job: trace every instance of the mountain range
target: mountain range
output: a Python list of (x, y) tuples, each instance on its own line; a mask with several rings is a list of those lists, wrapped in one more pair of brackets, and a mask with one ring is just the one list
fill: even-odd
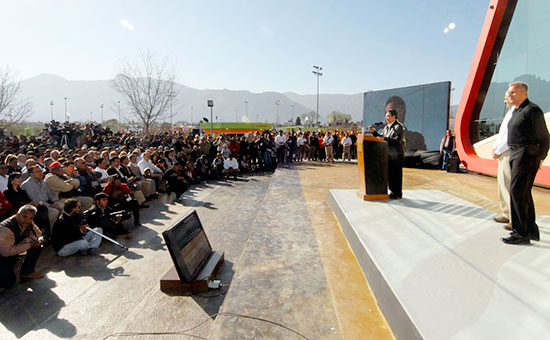
[[(254, 93), (242, 90), (232, 90), (196, 89), (177, 83), (175, 89), (177, 93), (172, 109), (173, 121), (198, 122), (204, 117), (210, 118), (210, 110), (207, 106), (207, 100), (214, 100), (213, 114), (214, 121), (225, 122), (245, 121), (254, 122), (277, 122), (277, 109), (280, 123), (289, 122), (301, 114), (316, 110), (316, 95), (302, 95), (290, 92), (281, 93), (275, 92)], [(42, 74), (21, 81), (21, 98), (29, 98), (34, 108), (33, 115), (27, 120), (44, 122), (51, 120), (52, 110), (54, 120), (64, 120), (64, 112), (68, 112), (70, 121), (96, 121), (118, 119), (120, 102), (120, 111), (123, 121), (132, 119), (122, 96), (114, 89), (110, 80), (95, 80), (91, 81), (71, 80), (52, 74)], [(343, 94), (319, 94), (319, 107), (320, 121), (325, 122), (328, 114), (333, 111), (352, 114), (353, 121), (361, 121), (363, 116), (363, 93), (349, 95)], [(103, 118), (100, 107), (103, 103)], [(280, 104), (276, 105), (277, 100)]]

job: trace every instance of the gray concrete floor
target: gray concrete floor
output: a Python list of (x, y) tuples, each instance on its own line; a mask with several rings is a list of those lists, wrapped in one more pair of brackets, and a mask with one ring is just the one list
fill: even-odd
[[(247, 177), (237, 181), (219, 182), (197, 187), (187, 193), (184, 204), (166, 204), (167, 200), (165, 195), (149, 203), (150, 207), (141, 211), (143, 226), (133, 230), (134, 237), (120, 240), (131, 248), (127, 251), (106, 242), (102, 244), (98, 255), (92, 256), (75, 255), (67, 258), (61, 258), (55, 255), (51, 247), (45, 247), (36, 269), (46, 274), (45, 278), (18, 284), (16, 288), (0, 293), (0, 339), (53, 339), (57, 338), (100, 339), (122, 332), (179, 332), (181, 333), (162, 338), (208, 338), (215, 319), (212, 315), (218, 311), (224, 300), (228, 287), (200, 295), (182, 296), (169, 296), (159, 290), (159, 279), (173, 264), (166, 248), (161, 233), (193, 208), (197, 210), (213, 248), (225, 252), (225, 262), (218, 275), (222, 282), (230, 283), (234, 274), (234, 264), (239, 261), (254, 221), (258, 213), (258, 202), (262, 202), (271, 181), (271, 174)], [(151, 334), (128, 337), (143, 339), (158, 339), (159, 335)]]

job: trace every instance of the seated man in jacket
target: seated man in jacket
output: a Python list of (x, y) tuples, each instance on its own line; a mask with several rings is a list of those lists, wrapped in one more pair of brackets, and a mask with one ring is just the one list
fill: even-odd
[(182, 171), (181, 165), (177, 162), (172, 165), (172, 167), (166, 171), (163, 178), (167, 181), (167, 193), (170, 195), (173, 191), (175, 194), (177, 199), (180, 199), (182, 194), (187, 190), (188, 184)]
[[(59, 256), (68, 256), (76, 253), (80, 251), (82, 255), (93, 254), (93, 250), (99, 247), (101, 240), (100, 236), (87, 230), (88, 222), (80, 210), (81, 206), (79, 201), (75, 199), (67, 199), (64, 205), (64, 211), (61, 217), (55, 222), (52, 233), (52, 244), (53, 248)], [(103, 232), (101, 227), (97, 227), (92, 230), (101, 233)]]
[(35, 266), (41, 251), (41, 245), (39, 239), (41, 235), (40, 231), (32, 221), (38, 210), (33, 206), (28, 204), (21, 207), (18, 211), (16, 215), (3, 221), (0, 225), (0, 288), (10, 288), (14, 286), (16, 282), (16, 275), (13, 269), (19, 258), (19, 254), (27, 253), (24, 261), (21, 267), (21, 278), (32, 279), (43, 278), (43, 274), (35, 272)]
[(62, 211), (63, 206), (52, 193), (47, 184), (43, 179), (43, 170), (38, 166), (30, 166), (29, 171), (30, 177), (21, 184), (21, 188), (26, 192), (31, 201), (36, 202), (40, 205), (47, 208), (49, 222), (47, 228), (45, 229), (47, 237), (51, 236), (51, 228)]
[(141, 188), (136, 182), (137, 178), (134, 176), (132, 176), (129, 170), (126, 166), (122, 164), (122, 159), (117, 156), (111, 157), (111, 165), (107, 168), (107, 172), (110, 176), (117, 175), (121, 178), (121, 182), (127, 185), (132, 190), (131, 194), (133, 198), (137, 199), (140, 208), (145, 208), (149, 206), (143, 204), (146, 200)]
[(84, 214), (89, 225), (89, 227), (95, 230), (95, 228), (102, 228), (106, 234), (114, 236), (127, 236), (131, 235), (123, 226), (121, 221), (122, 217), (119, 213), (115, 213), (111, 207), (109, 207), (109, 196), (105, 193), (101, 192), (94, 196), (94, 205), (88, 210)]
[(50, 166), (50, 173), (46, 175), (45, 180), (52, 193), (56, 198), (56, 200), (62, 200), (69, 198), (74, 198), (78, 200), (85, 211), (93, 205), (93, 200), (91, 197), (85, 196), (79, 191), (80, 183), (79, 179), (69, 177), (65, 172), (64, 166), (58, 162), (53, 162)]
[(121, 178), (117, 175), (112, 176), (111, 175), (107, 184), (103, 190), (103, 192), (109, 195), (109, 205), (115, 211), (119, 211), (132, 212), (134, 219), (134, 226), (141, 226), (139, 215), (139, 206), (138, 201), (130, 197), (132, 190), (125, 184), (121, 182)]

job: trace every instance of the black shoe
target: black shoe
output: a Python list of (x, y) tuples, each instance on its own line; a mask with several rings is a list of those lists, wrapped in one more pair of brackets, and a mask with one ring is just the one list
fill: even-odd
[(146, 204), (142, 204), (138, 206), (140, 207), (138, 208), (147, 208), (150, 206)]
[(520, 234), (513, 232), (510, 236), (505, 238), (501, 238), (501, 241), (507, 244), (519, 245), (523, 245), (530, 244), (530, 241), (528, 236), (521, 236)]
[(402, 199), (402, 195), (398, 195), (391, 193), (389, 196), (390, 199)]
[(139, 221), (135, 221), (134, 224), (135, 228), (136, 227), (142, 226), (141, 222)]
[(535, 241), (540, 241), (540, 235), (537, 231), (537, 233), (531, 232), (528, 235), (529, 239)]

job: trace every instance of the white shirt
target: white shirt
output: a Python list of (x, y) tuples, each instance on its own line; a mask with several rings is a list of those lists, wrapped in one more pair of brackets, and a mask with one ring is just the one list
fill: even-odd
[(229, 158), (228, 156), (228, 158), (224, 160), (224, 169), (227, 170), (231, 168), (236, 169), (240, 168), (239, 167), (237, 159), (233, 157), (234, 158)]
[(326, 135), (323, 139), (323, 141), (326, 147), (327, 146), (332, 146), (332, 144), (334, 140), (333, 136), (331, 135), (327, 136)]
[(352, 145), (352, 141), (350, 137), (349, 136), (344, 138), (343, 137), (342, 144), (342, 145), (346, 146), (350, 146)]
[(278, 145), (284, 145), (286, 143), (287, 139), (285, 135), (284, 134), (282, 135), (277, 135), (275, 138), (275, 144)]
[(0, 175), (0, 191), (4, 192), (7, 188), (8, 180), (9, 176), (5, 176)]
[(307, 141), (307, 139), (303, 137), (299, 137), (297, 140), (298, 146), (303, 146)]
[[(106, 170), (99, 167), (96, 167), (93, 171), (101, 174), (100, 182), (105, 179), (110, 177)], [(106, 183), (100, 183), (101, 185), (101, 187), (105, 187), (108, 184)]]
[(144, 174), (145, 170), (145, 169), (149, 168), (151, 171), (152, 174), (155, 171), (161, 173), (163, 171), (156, 166), (155, 166), (149, 158), (149, 160), (145, 160), (143, 157), (138, 163), (138, 165), (140, 169), (142, 174)]
[(510, 120), (515, 109), (515, 106), (512, 106), (508, 111), (505, 116), (499, 129), (499, 132), (496, 137), (494, 147), (494, 152), (496, 155), (500, 155), (505, 152), (509, 149), (507, 142), (508, 130), (508, 124)]

